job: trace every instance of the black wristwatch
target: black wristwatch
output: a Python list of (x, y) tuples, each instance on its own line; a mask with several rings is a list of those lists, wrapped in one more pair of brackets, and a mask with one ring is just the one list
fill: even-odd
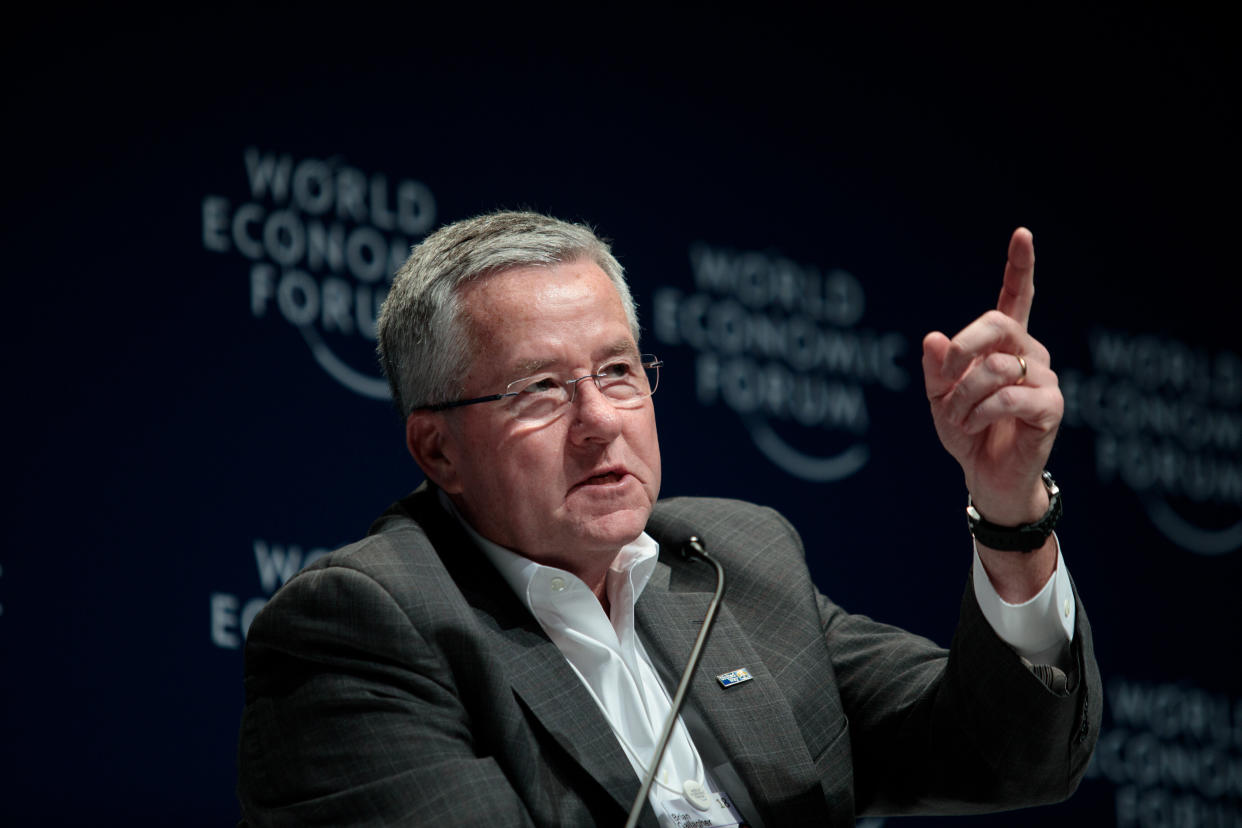
[(1037, 522), (1018, 526), (1004, 526), (992, 523), (983, 518), (975, 508), (969, 493), (966, 512), (970, 532), (978, 542), (993, 549), (1030, 552), (1041, 547), (1055, 528), (1062, 514), (1062, 504), (1059, 487), (1046, 469), (1040, 476), (1050, 499), (1047, 512)]

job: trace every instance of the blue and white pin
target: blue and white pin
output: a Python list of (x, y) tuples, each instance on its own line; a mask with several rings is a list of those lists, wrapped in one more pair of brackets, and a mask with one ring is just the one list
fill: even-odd
[(741, 668), (716, 676), (721, 685), (725, 688), (751, 680), (753, 677), (746, 668)]

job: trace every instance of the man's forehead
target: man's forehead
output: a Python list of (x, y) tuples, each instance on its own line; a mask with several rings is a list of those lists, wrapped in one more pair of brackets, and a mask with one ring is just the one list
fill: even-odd
[[(506, 269), (482, 276), (464, 285), (460, 297), (463, 316), (474, 334), (474, 359), (503, 367), (504, 373), (519, 377), (570, 366), (584, 360), (593, 361), (592, 370), (605, 360), (619, 356), (637, 356), (638, 350), (616, 286), (593, 260), (583, 259), (549, 266), (537, 265)], [(585, 275), (589, 294), (606, 305), (606, 309), (591, 311), (588, 315), (598, 319), (606, 330), (609, 322), (616, 321), (619, 332), (599, 343), (557, 342), (551, 345), (538, 341), (541, 316), (533, 312), (533, 298), (540, 286), (536, 283), (546, 279), (554, 285), (562, 276), (571, 276), (580, 289), (584, 286), (581, 280)], [(582, 347), (589, 344), (590, 350), (584, 353)]]

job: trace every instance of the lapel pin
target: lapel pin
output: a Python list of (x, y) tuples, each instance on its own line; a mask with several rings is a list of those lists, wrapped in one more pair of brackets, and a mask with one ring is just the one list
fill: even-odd
[(718, 681), (726, 688), (736, 684), (751, 680), (753, 677), (746, 668), (740, 668), (717, 676)]

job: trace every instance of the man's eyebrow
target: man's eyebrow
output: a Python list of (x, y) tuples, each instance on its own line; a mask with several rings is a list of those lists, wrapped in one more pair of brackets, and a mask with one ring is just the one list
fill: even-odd
[(557, 364), (555, 359), (529, 359), (518, 362), (514, 367), (513, 372), (523, 377), (530, 376), (542, 372), (545, 368)]
[(607, 358), (624, 355), (629, 356), (637, 356), (639, 352), (635, 343), (631, 340), (627, 338), (625, 339), (617, 340), (602, 351), (603, 358)]
[[(515, 364), (512, 372), (515, 376), (526, 377), (540, 373), (549, 368), (562, 364), (561, 360), (553, 358), (534, 358), (520, 361)], [(638, 355), (638, 350), (633, 341), (627, 338), (618, 340), (600, 350), (600, 361), (623, 355)]]

